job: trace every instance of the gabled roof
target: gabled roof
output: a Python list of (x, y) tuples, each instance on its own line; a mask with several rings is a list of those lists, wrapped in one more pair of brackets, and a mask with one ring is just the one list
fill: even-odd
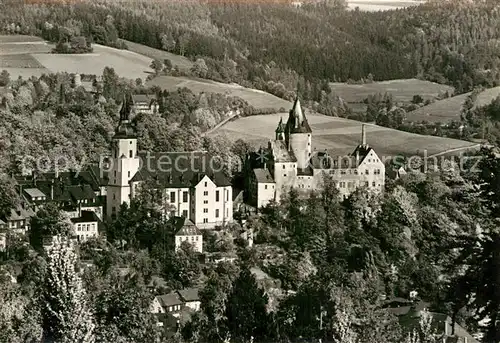
[(181, 217), (175, 217), (174, 219), (176, 231), (176, 236), (187, 236), (198, 235), (202, 235), (198, 228), (196, 226), (190, 219)]
[(26, 188), (28, 189), (24, 189), (24, 192), (28, 194), (32, 199), (38, 197), (46, 197), (46, 195), (37, 188)]
[(297, 162), (297, 160), (293, 152), (289, 150), (288, 149), (285, 142), (280, 140), (278, 140), (273, 142), (273, 146), (272, 154), (274, 161), (278, 163)]
[(18, 206), (14, 209), (11, 209), (11, 212), (3, 218), (6, 222), (10, 221), (14, 221), (25, 220), (30, 218), (34, 216), (36, 214), (28, 207)]
[(268, 169), (258, 168), (253, 170), (257, 183), (274, 183), (274, 181)]
[(179, 305), (180, 305), (184, 304), (176, 292), (170, 292), (170, 293), (162, 295), (156, 297), (161, 305), (164, 307)]
[(198, 301), (200, 300), (197, 288), (188, 288), (178, 291), (178, 293), (181, 299), (185, 302), (189, 302)]
[(335, 170), (348, 169), (353, 169), (357, 168), (359, 164), (355, 156), (341, 156), (331, 155), (326, 151), (324, 152), (318, 152), (312, 155), (310, 161), (311, 164), (314, 169), (331, 169)]
[(140, 103), (145, 103), (150, 104), (152, 100), (156, 100), (156, 97), (153, 93), (152, 95), (146, 94), (133, 94), (132, 97), (133, 104)]
[(132, 177), (131, 182), (137, 182), (149, 180), (156, 180), (159, 185), (166, 188), (187, 188), (196, 186), (206, 176), (219, 187), (231, 186), (229, 178), (225, 175), (222, 169), (221, 161), (213, 157), (206, 152), (179, 152), (157, 153), (146, 153), (142, 152), (137, 155), (144, 161), (149, 161), (149, 168), (144, 163), (140, 170)]

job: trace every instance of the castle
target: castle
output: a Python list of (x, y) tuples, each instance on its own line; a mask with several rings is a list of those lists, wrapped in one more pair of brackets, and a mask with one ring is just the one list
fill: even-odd
[(282, 195), (292, 187), (305, 194), (313, 190), (321, 189), (326, 175), (329, 175), (334, 182), (341, 196), (345, 198), (358, 188), (365, 187), (371, 191), (380, 192), (384, 190), (385, 174), (385, 165), (366, 141), (365, 125), (362, 126), (362, 137), (360, 143), (351, 154), (343, 156), (330, 155), (327, 151), (319, 152), (313, 151), (312, 146), (313, 133), (297, 96), (285, 125), (281, 119), (276, 129), (274, 139), (270, 140), (267, 148), (262, 148), (248, 157), (251, 173), (247, 184), (249, 199), (257, 208), (265, 207), (272, 200), (280, 201)]

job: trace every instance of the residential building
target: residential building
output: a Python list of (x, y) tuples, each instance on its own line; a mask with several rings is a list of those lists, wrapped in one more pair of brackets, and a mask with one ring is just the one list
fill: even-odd
[(81, 171), (73, 170), (58, 172), (38, 173), (34, 172), (29, 176), (16, 176), (15, 179), (19, 193), (26, 202), (36, 213), (41, 205), (48, 203), (55, 203), (72, 218), (78, 218), (82, 211), (93, 211), (101, 220), (103, 217), (103, 207), (105, 195), (101, 186), (102, 181), (98, 174), (96, 166), (88, 166)]
[(175, 250), (177, 251), (181, 246), (184, 241), (192, 245), (194, 251), (201, 253), (203, 252), (203, 237), (200, 231), (192, 221), (187, 218), (181, 217), (175, 217), (175, 226), (176, 231), (175, 236)]
[(23, 202), (15, 208), (11, 209), (10, 213), (0, 219), (0, 228), (4, 227), (3, 228), (4, 232), (11, 232), (19, 234), (25, 234), (30, 226), (30, 220), (35, 214), (33, 210), (24, 202)]
[(365, 125), (362, 126), (361, 142), (352, 153), (345, 156), (334, 155), (325, 150), (321, 152), (313, 150), (313, 133), (297, 96), (285, 125), (282, 119), (278, 124), (275, 134), (275, 139), (269, 141), (267, 148), (262, 148), (257, 152), (250, 155), (247, 160), (247, 184), (248, 198), (255, 206), (260, 207), (264, 206), (272, 200), (280, 201), (282, 195), (292, 187), (296, 189), (302, 194), (306, 194), (313, 190), (322, 189), (326, 177), (331, 178), (338, 190), (341, 196), (345, 198), (358, 188), (363, 187), (375, 192), (383, 192), (385, 181), (385, 165), (366, 141)]
[(199, 311), (200, 310), (201, 302), (199, 297), (198, 290), (197, 288), (189, 288), (178, 291), (177, 292), (184, 305), (189, 308), (195, 311)]
[(150, 308), (150, 313), (168, 313), (179, 312), (184, 304), (177, 293), (178, 292), (172, 292), (162, 295), (156, 296), (153, 301)]
[(132, 97), (132, 104), (133, 102), (132, 108), (135, 113), (147, 113), (152, 114), (157, 112), (159, 107), (157, 99), (154, 95), (142, 94), (133, 94)]
[(169, 217), (176, 216), (190, 219), (199, 229), (212, 228), (218, 225), (224, 225), (232, 221), (233, 217), (232, 187), (230, 181), (223, 172), (222, 163), (205, 152), (169, 152), (161, 153), (137, 152), (137, 135), (136, 130), (131, 121), (131, 99), (129, 95), (124, 101), (120, 114), (120, 121), (113, 138), (112, 155), (109, 159), (108, 183), (106, 187), (107, 201), (107, 218), (112, 221), (116, 216), (121, 204), (129, 202), (147, 182), (159, 191), (163, 204), (162, 211)]
[(81, 211), (80, 217), (75, 218), (71, 218), (71, 222), (73, 223), (74, 227), (75, 236), (79, 242), (84, 242), (90, 238), (99, 236), (98, 227), (100, 222), (99, 218), (94, 211)]

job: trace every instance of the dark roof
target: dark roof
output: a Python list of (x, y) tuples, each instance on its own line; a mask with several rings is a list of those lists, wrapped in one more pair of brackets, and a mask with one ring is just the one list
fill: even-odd
[(200, 235), (202, 235), (198, 228), (196, 226), (192, 221), (187, 218), (181, 217), (174, 217), (175, 226), (176, 230), (176, 236)]
[(286, 125), (285, 131), (288, 133), (312, 133), (312, 129), (310, 127), (306, 118), (303, 110), (300, 103), (298, 95), (294, 103), (292, 108), (289, 113), (289, 118)]
[(71, 222), (74, 223), (93, 222), (98, 222), (100, 221), (98, 217), (95, 212), (91, 211), (81, 211), (81, 213), (80, 217), (75, 218), (71, 218)]
[(257, 169), (254, 169), (254, 174), (256, 179), (258, 183), (274, 183), (274, 181), (269, 171), (269, 170), (261, 168)]
[(170, 292), (170, 293), (158, 296), (157, 297), (158, 300), (163, 307), (165, 307), (177, 305), (182, 305), (183, 303), (176, 292)]
[(14, 209), (11, 209), (10, 214), (9, 214), (2, 218), (4, 222), (13, 221), (25, 220), (30, 218), (34, 216), (36, 214), (28, 207), (18, 206)]
[(194, 187), (202, 180), (204, 176), (208, 176), (218, 187), (227, 186), (231, 185), (229, 178), (223, 173), (221, 161), (206, 152), (179, 152), (157, 153), (146, 153), (142, 152), (137, 155), (144, 161), (149, 161), (149, 163), (142, 163), (142, 167), (134, 176), (130, 181), (133, 182), (151, 180), (156, 180), (158, 184), (164, 187), (179, 188)]
[(145, 103), (149, 104), (153, 101), (156, 100), (156, 96), (153, 94), (154, 95), (144, 94), (133, 94), (132, 96), (132, 100), (134, 104), (139, 103)]
[(197, 288), (188, 288), (186, 289), (185, 289), (178, 291), (178, 293), (182, 300), (185, 302), (199, 301), (200, 300)]
[(118, 139), (130, 139), (137, 138), (137, 133), (135, 125), (131, 121), (131, 114), (132, 110), (133, 102), (131, 95), (127, 93), (124, 97), (120, 111), (120, 119), (113, 138)]

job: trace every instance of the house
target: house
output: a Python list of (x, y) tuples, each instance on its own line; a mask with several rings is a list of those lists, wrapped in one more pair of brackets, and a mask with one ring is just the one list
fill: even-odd
[(177, 292), (184, 305), (189, 308), (195, 311), (199, 311), (200, 310), (201, 302), (198, 293), (198, 289), (196, 288), (189, 288), (178, 291)]
[(177, 251), (181, 246), (182, 242), (187, 242), (191, 244), (194, 251), (201, 253), (203, 252), (203, 237), (199, 229), (195, 226), (193, 222), (187, 218), (181, 217), (174, 217), (176, 233), (175, 234), (175, 250)]
[(150, 312), (155, 314), (162, 313), (175, 313), (180, 311), (183, 305), (183, 301), (180, 298), (177, 292), (172, 292), (162, 295), (156, 296), (153, 301), (150, 308)]
[[(402, 327), (408, 331), (418, 328), (421, 316), (424, 310), (428, 310), (431, 305), (430, 303), (423, 301), (413, 301), (402, 298), (394, 298), (387, 301), (386, 302), (383, 307), (385, 308), (391, 313), (397, 316)], [(452, 324), (451, 318), (445, 314), (433, 312), (428, 312), (432, 317), (432, 325), (436, 333), (437, 338), (446, 343), (480, 343), (462, 327), (457, 323)]]
[(157, 99), (154, 95), (142, 94), (133, 94), (132, 97), (132, 110), (136, 113), (147, 113), (152, 114), (157, 112), (159, 107)]
[(132, 101), (129, 95), (124, 101), (120, 113), (120, 119), (119, 124), (112, 139), (112, 155), (107, 166), (108, 182), (106, 186), (107, 206), (107, 220), (114, 220), (122, 203), (128, 203), (140, 190), (139, 186), (143, 185), (147, 182), (154, 185), (158, 191), (164, 205), (162, 209), (165, 215), (170, 217), (181, 216), (190, 220), (200, 229), (213, 228), (218, 225), (224, 225), (232, 221), (233, 217), (232, 189), (230, 181), (223, 171), (224, 164), (216, 158), (203, 151), (191, 152), (171, 152), (161, 153), (137, 152), (137, 131), (131, 121)]
[(2, 218), (0, 218), (0, 227), (4, 227), (4, 230), (20, 234), (25, 234), (29, 228), (30, 219), (35, 215), (34, 211), (30, 209), (28, 205), (24, 202), (23, 202), (15, 208), (11, 209), (10, 213), (6, 215)]
[(258, 207), (264, 206), (272, 200), (279, 201), (284, 193), (291, 188), (295, 188), (301, 195), (306, 195), (312, 191), (322, 189), (326, 175), (332, 179), (341, 196), (345, 198), (358, 188), (365, 187), (372, 192), (382, 192), (385, 184), (385, 166), (374, 150), (367, 144), (366, 137), (365, 124), (361, 129), (361, 141), (351, 154), (344, 156), (331, 155), (327, 150), (321, 152), (313, 150), (313, 133), (306, 116), (297, 97), (290, 112), (286, 125), (281, 118), (275, 131), (275, 138), (269, 141), (267, 148), (262, 148), (247, 157), (246, 164), (248, 199)]
[(75, 218), (71, 218), (71, 222), (73, 223), (74, 227), (74, 231), (78, 241), (80, 242), (84, 242), (92, 237), (98, 237), (99, 233), (98, 228), (100, 222), (99, 218), (94, 211), (81, 211), (80, 216)]

